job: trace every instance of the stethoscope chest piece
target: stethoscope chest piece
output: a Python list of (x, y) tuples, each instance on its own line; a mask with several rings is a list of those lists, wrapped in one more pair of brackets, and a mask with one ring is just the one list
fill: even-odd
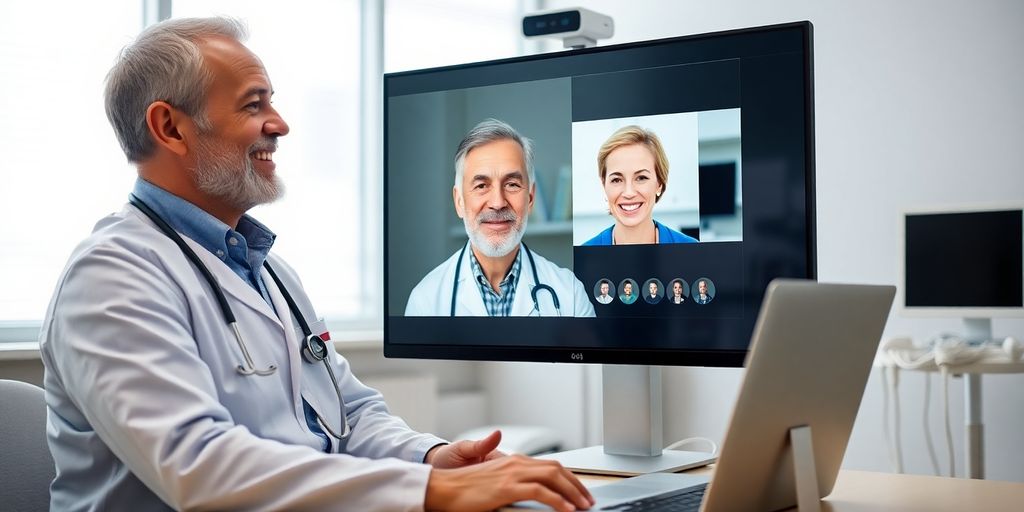
[[(277, 367), (274, 363), (263, 369), (258, 369), (243, 339), (232, 310), (216, 278), (172, 227), (145, 203), (132, 194), (128, 201), (154, 222), (158, 228), (176, 244), (206, 280), (214, 294), (226, 322), (233, 334), (244, 359), (244, 363), (235, 366), (237, 373), (243, 376), (268, 376), (276, 373)], [(268, 261), (264, 261), (263, 265), (270, 275), (287, 303), (290, 311), (300, 326), (305, 337), (301, 347), (302, 357), (309, 363), (323, 363), (329, 376), (338, 400), (343, 431), (339, 433), (330, 427), (320, 414), (314, 410), (318, 420), (327, 433), (340, 440), (347, 438), (350, 434), (351, 430), (346, 413), (346, 408), (340, 385), (332, 367), (329, 354), (333, 347), (329, 347), (320, 335), (313, 334), (300, 309)]]
[(315, 363), (323, 361), (328, 356), (328, 349), (325, 341), (319, 335), (311, 334), (305, 337), (301, 351), (303, 358), (310, 363)]

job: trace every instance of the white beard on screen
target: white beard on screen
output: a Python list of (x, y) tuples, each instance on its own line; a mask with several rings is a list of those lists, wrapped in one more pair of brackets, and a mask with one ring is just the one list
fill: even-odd
[[(506, 256), (518, 247), (527, 227), (527, 217), (520, 218), (509, 208), (495, 212), (485, 212), (472, 221), (467, 216), (463, 219), (467, 234), (473, 246), (485, 256), (495, 258)], [(511, 231), (501, 239), (495, 241), (479, 231), (480, 224), (491, 220), (510, 220), (515, 223)]]

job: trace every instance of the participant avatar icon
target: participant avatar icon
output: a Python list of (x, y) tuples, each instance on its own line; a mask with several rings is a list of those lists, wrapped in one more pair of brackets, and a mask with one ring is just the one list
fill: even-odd
[(707, 304), (711, 302), (715, 295), (715, 285), (709, 278), (700, 278), (696, 281), (693, 299), (697, 304)]
[(672, 304), (682, 304), (689, 295), (689, 285), (683, 279), (677, 278), (670, 282), (667, 300)]
[(594, 289), (594, 296), (598, 303), (606, 305), (612, 302), (614, 298), (615, 291), (610, 280), (606, 279), (600, 279)]
[(625, 304), (633, 304), (637, 299), (639, 294), (638, 291), (638, 286), (634, 280), (628, 278), (621, 281), (619, 288), (621, 291), (619, 295), (619, 300)]
[(664, 297), (664, 290), (661, 281), (655, 278), (651, 278), (645, 282), (644, 290), (645, 288), (644, 298), (647, 303), (652, 304), (658, 304)]

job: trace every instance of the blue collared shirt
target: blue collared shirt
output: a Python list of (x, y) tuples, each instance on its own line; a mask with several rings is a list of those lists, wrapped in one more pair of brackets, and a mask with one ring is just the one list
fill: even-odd
[(132, 193), (149, 206), (175, 230), (193, 240), (223, 261), (239, 277), (259, 292), (273, 309), (269, 294), (260, 274), (260, 270), (276, 238), (275, 234), (265, 226), (248, 215), (243, 215), (234, 229), (195, 205), (148, 182), (139, 177)]
[[(268, 228), (248, 215), (243, 215), (235, 229), (193, 204), (140, 178), (135, 183), (133, 194), (158, 214), (171, 228), (196, 242), (223, 261), (239, 277), (259, 292), (273, 310), (273, 305), (260, 273), (262, 267), (276, 238), (275, 234)], [(303, 399), (305, 418), (312, 432), (321, 438), (324, 450), (330, 450), (329, 439), (319, 426), (313, 410), (307, 401)]]
[(520, 273), (522, 256), (521, 245), (511, 268), (499, 285), (499, 291), (495, 292), (487, 278), (484, 274), (481, 266), (472, 250), (470, 250), (471, 260), (471, 268), (487, 310), (489, 316), (510, 316), (515, 295), (518, 279)]

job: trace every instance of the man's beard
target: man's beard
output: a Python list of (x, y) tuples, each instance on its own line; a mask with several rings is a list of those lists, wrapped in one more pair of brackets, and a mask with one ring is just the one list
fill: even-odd
[(197, 187), (204, 193), (220, 200), (235, 209), (246, 211), (257, 205), (270, 203), (282, 197), (285, 189), (282, 181), (276, 174), (270, 178), (263, 177), (254, 168), (250, 155), (255, 151), (275, 151), (277, 142), (272, 138), (265, 138), (249, 147), (245, 153), (238, 153), (226, 144), (219, 143), (214, 137), (207, 135), (199, 138), (196, 150), (195, 166), (193, 170)]
[[(509, 254), (519, 246), (527, 225), (527, 217), (520, 218), (509, 206), (497, 211), (486, 211), (471, 221), (468, 215), (463, 219), (465, 228), (472, 245), (484, 255), (491, 258), (498, 258)], [(510, 221), (514, 223), (511, 231), (502, 239), (493, 241), (478, 229), (481, 224), (490, 221)]]

